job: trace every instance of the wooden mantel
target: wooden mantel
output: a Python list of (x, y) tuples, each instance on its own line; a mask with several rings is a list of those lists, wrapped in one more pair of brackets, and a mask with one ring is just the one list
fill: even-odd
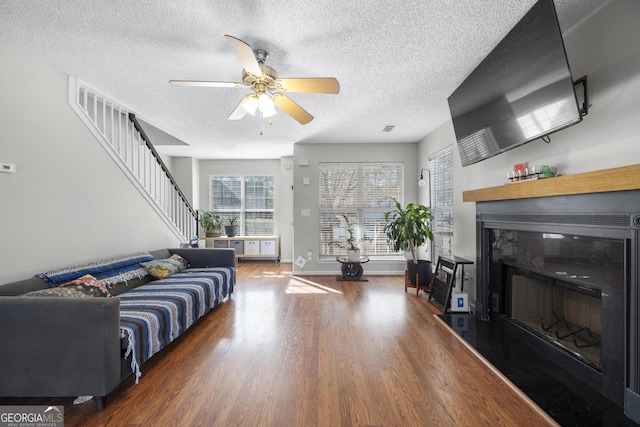
[(544, 179), (517, 182), (494, 187), (471, 190), (463, 191), (463, 202), (477, 202), (529, 198), (603, 192), (633, 190), (640, 190), (640, 164), (577, 174)]

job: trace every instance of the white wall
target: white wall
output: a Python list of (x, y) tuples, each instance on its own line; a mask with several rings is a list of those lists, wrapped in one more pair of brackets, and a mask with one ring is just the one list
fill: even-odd
[(17, 164), (19, 170), (14, 174), (0, 173), (0, 284), (29, 277), (34, 274), (51, 269), (139, 250), (149, 250), (178, 245), (178, 241), (75, 114), (67, 103), (68, 76), (43, 62), (27, 55), (0, 40), (0, 161)]
[[(295, 144), (294, 149), (293, 178), (294, 194), (293, 210), (294, 230), (294, 260), (299, 256), (306, 258), (309, 250), (313, 252), (313, 258), (301, 269), (294, 265), (294, 274), (339, 274), (341, 265), (334, 259), (319, 260), (320, 244), (320, 231), (318, 182), (319, 174), (318, 163), (323, 162), (404, 162), (405, 184), (405, 203), (416, 202), (418, 197), (418, 186), (419, 172), (417, 158), (417, 144)], [(387, 261), (378, 260), (366, 264), (365, 274), (403, 274), (406, 265), (401, 256), (395, 260)], [(301, 209), (309, 209), (311, 213), (307, 218), (300, 215)], [(303, 178), (309, 178), (309, 184), (303, 184)], [(308, 165), (300, 165), (300, 160), (307, 161)]]
[(281, 181), (278, 187), (280, 191), (280, 202), (278, 205), (278, 214), (280, 226), (281, 254), (281, 260), (284, 262), (293, 262), (294, 227), (293, 210), (293, 166), (294, 160), (292, 156), (288, 156), (281, 158)]
[[(564, 35), (565, 45), (574, 79), (587, 75), (592, 106), (582, 123), (551, 135), (550, 145), (538, 140), (468, 167), (461, 166), (458, 150), (454, 147), (454, 254), (475, 260), (475, 203), (462, 203), (462, 191), (501, 185), (506, 183), (506, 174), (516, 163), (527, 162), (532, 165), (547, 165), (557, 167), (559, 173), (566, 175), (640, 163), (640, 33), (637, 20), (640, 15), (640, 2), (635, 0), (614, 0), (588, 19)], [(455, 146), (455, 136), (451, 122), (447, 122), (419, 143), (419, 156), (421, 164), (426, 165), (428, 156), (449, 145)], [(421, 192), (420, 197), (424, 203), (427, 199), (426, 194)], [(475, 289), (475, 278), (472, 286), (466, 289)], [(474, 291), (469, 299), (475, 299)], [(475, 269), (465, 269), (473, 273)]]

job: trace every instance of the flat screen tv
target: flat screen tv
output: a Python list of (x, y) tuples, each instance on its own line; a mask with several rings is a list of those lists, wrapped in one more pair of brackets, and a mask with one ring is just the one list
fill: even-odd
[(448, 101), (463, 167), (475, 163), (582, 121), (582, 112), (579, 107), (553, 0), (539, 0), (519, 22), (449, 97)]

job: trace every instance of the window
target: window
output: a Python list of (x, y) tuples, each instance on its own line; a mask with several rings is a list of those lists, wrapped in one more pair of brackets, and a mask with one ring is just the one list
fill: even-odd
[(431, 227), (434, 235), (434, 239), (432, 243), (432, 261), (435, 263), (440, 255), (452, 255), (453, 230), (453, 153), (451, 148), (448, 148), (430, 157), (428, 163), (431, 176), (430, 185), (431, 204), (430, 208), (432, 215)]
[[(227, 219), (234, 216), (238, 218), (241, 234), (247, 236), (274, 235), (274, 229), (273, 176), (222, 176), (212, 175), (210, 179), (210, 209), (219, 215), (225, 224)], [(222, 232), (224, 233), (224, 226)]]
[(367, 238), (359, 246), (367, 256), (395, 254), (388, 244), (383, 230), (385, 225), (384, 214), (395, 207), (392, 197), (404, 204), (404, 165), (400, 163), (319, 163), (319, 180), (321, 247), (321, 256), (333, 256), (346, 253), (341, 249), (336, 247), (330, 242), (338, 240), (346, 234), (346, 225), (343, 215), (347, 217), (355, 230), (358, 241)]

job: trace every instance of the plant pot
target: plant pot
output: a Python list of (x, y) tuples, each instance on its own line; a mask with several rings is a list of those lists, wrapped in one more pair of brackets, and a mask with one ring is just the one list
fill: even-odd
[(233, 237), (237, 235), (239, 226), (235, 225), (225, 225), (225, 233), (227, 237)]
[(220, 237), (221, 235), (221, 230), (217, 229), (219, 230), (216, 230), (206, 231), (206, 237)]
[(360, 249), (349, 249), (351, 250), (347, 250), (348, 261), (351, 261), (356, 262), (360, 260)]
[(418, 260), (418, 264), (414, 264), (412, 260), (407, 260), (407, 275), (410, 282), (414, 287), (416, 284), (416, 273), (418, 274), (419, 282), (419, 287), (428, 287), (431, 281), (432, 273), (432, 262), (427, 260)]

